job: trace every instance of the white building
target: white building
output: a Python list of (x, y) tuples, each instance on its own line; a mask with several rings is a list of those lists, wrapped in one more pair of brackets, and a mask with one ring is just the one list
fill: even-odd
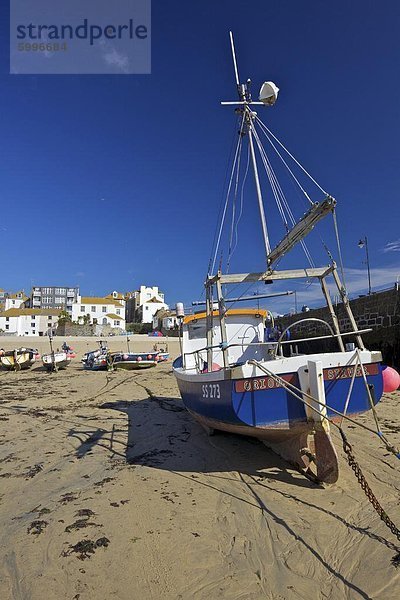
[(7, 333), (22, 336), (34, 335), (39, 336), (43, 336), (50, 330), (55, 330), (58, 320), (60, 310), (52, 309), (38, 309), (16, 308), (11, 308), (0, 313), (0, 329)]
[(77, 302), (72, 305), (72, 320), (81, 323), (104, 325), (108, 325), (114, 328), (119, 328), (125, 331), (125, 307), (120, 301), (115, 299), (111, 296), (105, 297), (84, 297), (78, 296)]
[(21, 308), (21, 304), (22, 305), (30, 299), (24, 294), (24, 291), (19, 291), (18, 293), (12, 294), (5, 298), (4, 303), (4, 310), (6, 311), (13, 308)]
[(115, 291), (114, 291), (104, 297), (107, 299), (113, 301), (117, 301), (121, 304), (123, 305), (123, 306), (125, 310), (126, 302), (125, 295), (119, 292)]
[(131, 304), (131, 308), (130, 312), (132, 316), (132, 321), (143, 323), (152, 323), (154, 315), (161, 309), (168, 309), (168, 305), (164, 301), (164, 295), (157, 286), (149, 287), (142, 285), (139, 290), (133, 293), (131, 299), (127, 302)]

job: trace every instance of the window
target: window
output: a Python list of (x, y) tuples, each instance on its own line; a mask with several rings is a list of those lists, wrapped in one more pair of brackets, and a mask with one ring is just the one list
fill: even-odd
[(105, 313), (107, 312), (107, 307), (105, 306), (102, 307), (102, 312)]
[(35, 330), (34, 331), (33, 329), (32, 334), (35, 335)]
[(5, 327), (6, 330), (9, 330), (9, 324), (6, 324)]
[(145, 308), (145, 310), (149, 310), (149, 306), (146, 305)]
[(117, 309), (116, 312), (117, 315), (120, 315), (120, 309)]
[(91, 306), (91, 312), (96, 312), (96, 307), (95, 306)]
[(102, 320), (102, 324), (105, 325), (107, 325), (108, 321), (107, 323), (107, 319), (105, 316)]
[(35, 320), (35, 315), (31, 315), (31, 320)]
[(81, 306), (81, 308), (80, 309), (83, 314), (85, 311), (85, 306)]
[(119, 321), (114, 320), (114, 326), (119, 326), (120, 325), (120, 321), (118, 320)]
[(6, 322), (9, 322), (9, 317), (6, 317)]

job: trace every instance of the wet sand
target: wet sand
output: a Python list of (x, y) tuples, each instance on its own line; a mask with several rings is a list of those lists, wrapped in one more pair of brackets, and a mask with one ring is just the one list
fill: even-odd
[[(308, 481), (258, 441), (224, 433), (209, 438), (184, 409), (169, 362), (141, 372), (89, 372), (82, 370), (79, 360), (84, 351), (95, 346), (94, 339), (68, 340), (79, 354), (67, 370), (47, 375), (38, 363), (29, 372), (0, 373), (0, 596), (1, 600), (184, 599), (359, 599), (390, 600), (398, 597), (400, 570), (392, 563), (400, 545), (376, 514), (344, 459), (338, 436), (334, 434), (340, 456), (341, 477), (337, 484), (325, 488)], [(399, 463), (372, 435), (346, 425), (350, 442), (372, 489), (391, 518), (400, 526)], [(399, 393), (387, 394), (377, 409), (384, 429), (394, 444), (400, 446)], [(31, 346), (48, 349), (44, 338), (0, 338), (0, 347)], [(135, 349), (151, 349), (155, 339), (134, 336)], [(121, 339), (111, 338), (111, 349), (124, 348)], [(179, 353), (176, 339), (169, 348), (173, 357)], [(360, 421), (372, 425), (370, 414), (360, 417)], [(54, 342), (61, 347), (63, 338)]]

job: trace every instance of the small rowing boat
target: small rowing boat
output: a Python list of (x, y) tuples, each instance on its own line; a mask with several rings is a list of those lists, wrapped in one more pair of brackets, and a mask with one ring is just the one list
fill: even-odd
[(37, 355), (37, 350), (32, 349), (28, 348), (20, 348), (9, 351), (0, 350), (0, 363), (2, 368), (8, 370), (12, 370), (16, 371), (29, 369), (34, 363)]
[(52, 352), (42, 355), (42, 362), (44, 367), (49, 371), (56, 371), (59, 369), (64, 369), (70, 364), (71, 360), (71, 356), (67, 352), (61, 351), (55, 351), (57, 352)]

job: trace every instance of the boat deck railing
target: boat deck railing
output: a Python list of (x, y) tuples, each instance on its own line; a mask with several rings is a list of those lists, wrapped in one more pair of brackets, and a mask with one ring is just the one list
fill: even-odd
[[(209, 350), (219, 350), (220, 352), (236, 347), (240, 347), (244, 349), (250, 347), (260, 347), (267, 346), (269, 350), (268, 359), (273, 360), (278, 357), (283, 357), (283, 345), (298, 344), (296, 343), (315, 341), (327, 339), (338, 339), (345, 336), (359, 335), (372, 331), (371, 328), (354, 330), (335, 334), (329, 324), (319, 319), (303, 319), (294, 323), (284, 330), (277, 341), (258, 342), (219, 344), (209, 346), (205, 346), (199, 349), (189, 352), (183, 353), (183, 365), (186, 370), (186, 357), (194, 356), (195, 368), (200, 374), (203, 370), (200, 366), (200, 360), (203, 364), (203, 369), (206, 361), (201, 357), (201, 353), (207, 352)], [(316, 320), (326, 324), (330, 331), (330, 335), (321, 335), (304, 338), (289, 340), (283, 340), (283, 338), (291, 327), (305, 321), (311, 321)]]

